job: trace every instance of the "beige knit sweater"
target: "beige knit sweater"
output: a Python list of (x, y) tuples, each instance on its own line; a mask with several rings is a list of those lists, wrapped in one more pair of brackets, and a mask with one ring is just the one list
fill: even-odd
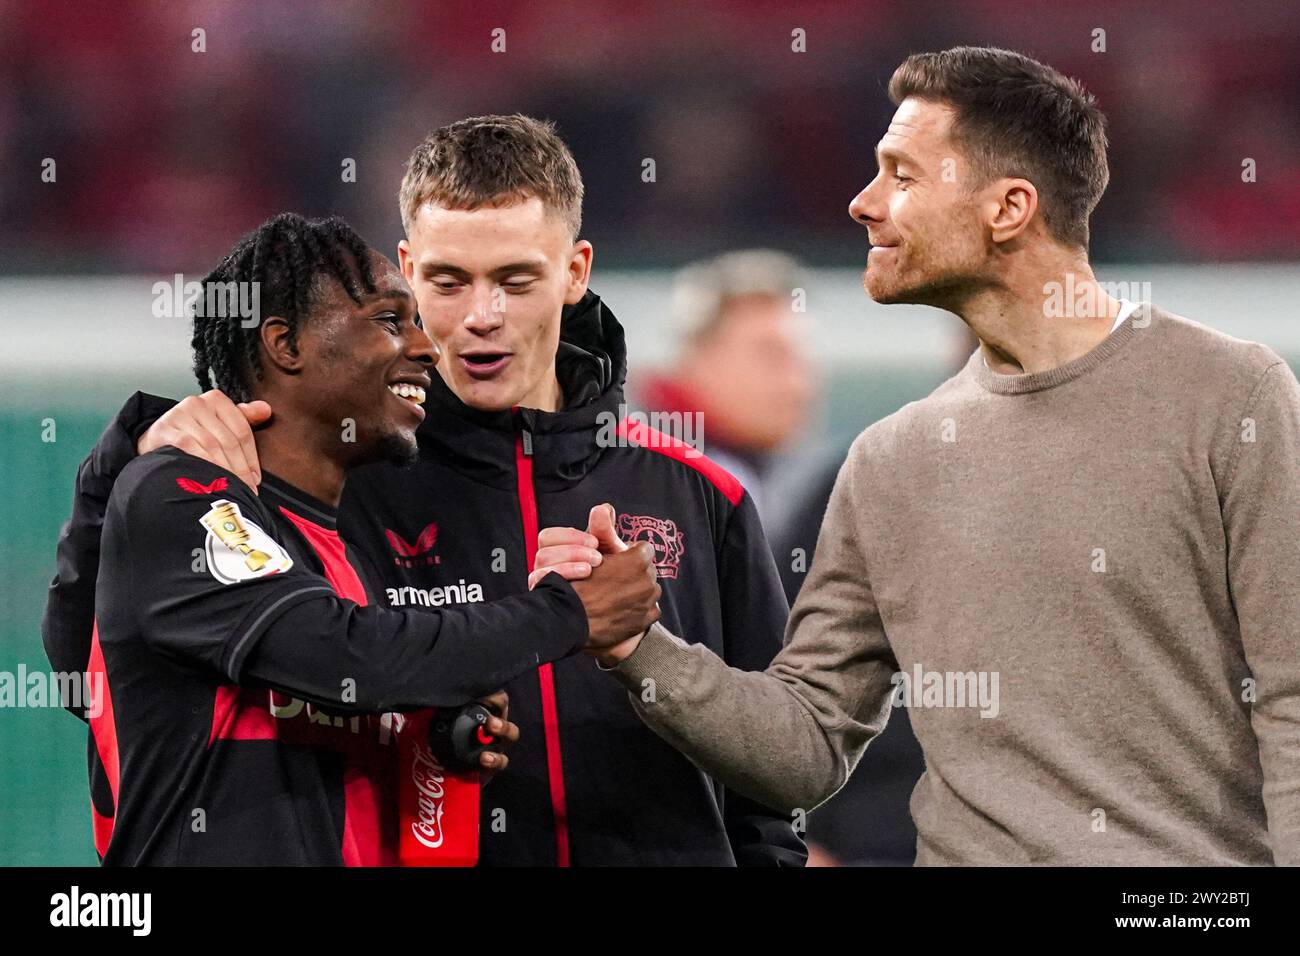
[(700, 645), (686, 645), (658, 627), (615, 670), (647, 724), (728, 786), (783, 810), (811, 809), (840, 788), (898, 700), (905, 697), (928, 766), (911, 799), (921, 864), (1300, 864), (1300, 385), (1276, 353), (1145, 305), (1090, 353), (1049, 372), (1007, 376), (989, 371), (978, 351), (954, 379), (860, 434), (842, 468), (822, 527), (815, 560), (790, 619), (784, 648), (765, 673), (736, 672)]

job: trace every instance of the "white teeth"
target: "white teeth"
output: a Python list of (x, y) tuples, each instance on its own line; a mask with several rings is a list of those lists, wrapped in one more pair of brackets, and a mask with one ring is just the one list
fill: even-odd
[(395, 383), (388, 386), (389, 390), (394, 394), (398, 396), (412, 401), (417, 404), (423, 404), (426, 398), (425, 390), (419, 386), (407, 383)]

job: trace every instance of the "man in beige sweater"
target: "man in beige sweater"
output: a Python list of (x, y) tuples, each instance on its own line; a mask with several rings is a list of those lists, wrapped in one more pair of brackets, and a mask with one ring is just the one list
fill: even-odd
[[(743, 672), (661, 630), (597, 652), (650, 727), (729, 787), (794, 814), (814, 808), (841, 787), (896, 703), (907, 703), (928, 767), (911, 800), (922, 864), (1300, 864), (1300, 385), (1277, 354), (1149, 306), (1110, 297), (1087, 265), (1088, 218), (1108, 182), (1104, 117), (1080, 86), (1044, 65), (1004, 50), (961, 48), (911, 57), (894, 73), (889, 92), (898, 109), (876, 152), (880, 172), (849, 206), (872, 243), (863, 283), (875, 301), (925, 303), (960, 315), (981, 341), (964, 370), (928, 396), (865, 430), (853, 445), (827, 510), (812, 569), (790, 618), (785, 647), (765, 672)], [(547, 530), (538, 566), (599, 560), (578, 531)]]

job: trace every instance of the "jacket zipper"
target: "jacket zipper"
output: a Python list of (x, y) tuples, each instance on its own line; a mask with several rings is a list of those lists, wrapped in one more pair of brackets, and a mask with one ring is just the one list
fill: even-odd
[[(558, 715), (552, 666), (549, 662), (538, 668), (550, 798), (555, 830), (557, 867), (570, 867), (570, 850), (567, 821), (567, 812), (559, 732)], [(516, 433), (515, 451), (517, 486), (525, 543), (526, 566), (525, 574), (529, 574), (534, 568), (539, 532), (537, 510), (533, 479), (533, 437), (525, 409), (519, 412), (523, 423)]]

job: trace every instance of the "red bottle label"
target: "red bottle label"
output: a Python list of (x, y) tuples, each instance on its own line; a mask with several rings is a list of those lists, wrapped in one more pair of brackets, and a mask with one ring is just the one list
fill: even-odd
[(425, 710), (404, 715), (398, 738), (400, 761), (399, 794), (399, 861), (401, 866), (472, 866), (477, 862), (479, 846), (480, 785), (478, 772), (452, 773), (439, 764), (429, 745), (429, 727), (435, 711)]

